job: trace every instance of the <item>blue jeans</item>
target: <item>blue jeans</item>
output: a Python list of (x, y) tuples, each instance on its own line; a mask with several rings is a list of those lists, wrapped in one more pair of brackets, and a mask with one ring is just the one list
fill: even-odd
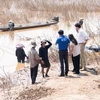
[[(61, 75), (65, 75), (63, 74), (67, 75), (69, 70), (68, 61), (68, 51), (66, 50), (59, 50), (59, 56), (60, 64), (61, 68), (60, 66), (61, 71)], [(64, 65), (65, 63), (65, 67), (64, 69)]]

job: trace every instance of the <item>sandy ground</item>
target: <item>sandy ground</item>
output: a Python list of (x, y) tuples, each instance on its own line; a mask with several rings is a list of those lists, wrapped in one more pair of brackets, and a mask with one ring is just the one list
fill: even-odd
[(95, 67), (93, 66), (88, 66), (87, 65), (88, 69), (87, 71), (81, 71), (81, 74), (77, 75), (72, 73), (74, 72), (70, 71), (72, 70), (72, 65), (70, 65), (70, 70), (67, 77), (58, 77), (59, 73), (59, 64), (53, 63), (49, 73), (50, 77), (46, 78), (42, 78), (41, 72), (39, 67), (39, 70), (37, 80), (37, 84), (33, 85), (31, 85), (31, 83), (29, 69), (30, 68), (26, 67), (21, 70), (16, 72), (10, 76), (10, 78), (11, 84), (7, 84), (10, 86), (5, 85), (4, 88), (2, 85), (0, 88), (0, 100), (100, 100), (100, 75), (96, 75), (96, 73), (92, 70), (89, 69)]

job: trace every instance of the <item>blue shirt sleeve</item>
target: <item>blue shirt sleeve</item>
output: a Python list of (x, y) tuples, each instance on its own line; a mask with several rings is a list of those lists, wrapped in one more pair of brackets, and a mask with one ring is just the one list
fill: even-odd
[(60, 43), (59, 42), (59, 37), (56, 41), (56, 44)]

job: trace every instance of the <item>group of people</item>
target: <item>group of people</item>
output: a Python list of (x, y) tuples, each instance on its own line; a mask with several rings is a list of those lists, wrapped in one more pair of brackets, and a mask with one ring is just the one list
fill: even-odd
[[(59, 38), (57, 38), (56, 43), (58, 46), (59, 52), (57, 53), (59, 53), (60, 69), (60, 74), (59, 76), (61, 77), (66, 76), (68, 75), (69, 67), (68, 60), (68, 56), (71, 56), (73, 64), (73, 72), (76, 74), (80, 74), (80, 69), (83, 68), (83, 70), (86, 70), (86, 64), (85, 55), (84, 48), (85, 50), (85, 45), (87, 42), (89, 38), (86, 32), (81, 28), (82, 24), (80, 23), (76, 23), (75, 26), (76, 30), (78, 34), (78, 39), (75, 39), (75, 38), (73, 34), (69, 34), (68, 36), (64, 35), (64, 31), (63, 30), (59, 30), (58, 32), (59, 36)], [(25, 54), (24, 52), (23, 56), (24, 54), (24, 58), (27, 57), (29, 61), (30, 65), (30, 69), (32, 84), (34, 84), (35, 83), (38, 71), (38, 67), (39, 63), (41, 64), (42, 72), (43, 79), (45, 77), (49, 77), (48, 73), (50, 68), (50, 64), (48, 56), (48, 50), (52, 45), (52, 43), (51, 42), (47, 40), (43, 40), (42, 42), (41, 40), (41, 47), (39, 49), (39, 55), (38, 53), (35, 48), (36, 48), (37, 45), (36, 42), (31, 42), (32, 47), (29, 52), (28, 54), (28, 58)], [(46, 72), (44, 72), (44, 68), (46, 68)], [(21, 59), (18, 59), (18, 63), (20, 60)], [(17, 52), (16, 55), (17, 57)]]
[[(64, 31), (62, 30), (58, 31), (59, 37), (56, 42), (57, 45), (58, 43), (59, 52), (59, 56), (60, 64), (61, 68), (60, 66), (61, 71), (60, 76), (64, 76), (66, 75), (67, 77), (69, 69), (68, 60), (68, 55), (71, 56), (73, 64), (73, 70), (71, 70), (75, 73), (73, 74), (80, 74), (80, 69), (83, 69), (81, 70), (86, 71), (86, 66), (85, 51), (85, 46), (89, 38), (88, 34), (81, 28), (83, 23), (82, 20), (80, 22), (75, 24), (75, 27), (78, 34), (78, 39), (75, 38), (73, 34), (69, 34), (68, 37), (64, 35)], [(69, 54), (68, 52), (69, 49)], [(65, 63), (65, 68), (64, 66)]]

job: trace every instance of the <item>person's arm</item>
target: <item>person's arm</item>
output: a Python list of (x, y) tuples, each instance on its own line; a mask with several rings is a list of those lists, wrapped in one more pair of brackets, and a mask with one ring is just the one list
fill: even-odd
[(59, 44), (59, 37), (56, 41), (55, 45)]
[(73, 45), (70, 45), (69, 55), (71, 56), (73, 51), (74, 47)]
[(84, 42), (84, 44), (85, 46), (88, 40), (87, 38)]
[(70, 53), (70, 50), (71, 46), (70, 48), (70, 42), (68, 45), (69, 51)]
[(50, 41), (46, 40), (47, 43), (48, 41), (48, 45), (46, 47), (48, 48), (52, 46), (52, 43)]
[(15, 54), (17, 57), (17, 50), (16, 48)]
[(86, 32), (85, 37), (84, 45), (86, 45), (86, 44), (89, 39), (89, 37)]
[(27, 63), (29, 63), (31, 58), (31, 52), (29, 50), (28, 55)]
[(40, 58), (37, 52), (36, 52), (34, 56), (37, 61), (41, 60), (40, 59)]
[(70, 41), (68, 37), (68, 48), (70, 52)]
[(79, 37), (83, 37), (84, 39), (83, 43), (84, 43), (85, 46), (89, 38), (89, 36), (84, 30), (79, 32)]
[(35, 56), (36, 61), (39, 63), (44, 64), (44, 63), (41, 57), (40, 58), (37, 52), (36, 52), (34, 56)]
[(41, 47), (40, 49), (39, 47), (39, 57), (42, 57)]
[(26, 55), (24, 50), (22, 48), (23, 52), (23, 55), (28, 58), (28, 56)]

